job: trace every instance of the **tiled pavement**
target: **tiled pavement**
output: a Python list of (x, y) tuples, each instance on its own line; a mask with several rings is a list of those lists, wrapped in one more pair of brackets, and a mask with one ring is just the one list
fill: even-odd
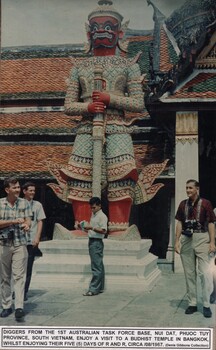
[[(110, 283), (104, 293), (91, 297), (86, 297), (82, 295), (88, 285), (88, 281), (70, 281), (70, 276), (68, 275), (61, 278), (57, 275), (51, 278), (47, 278), (47, 276), (34, 275), (32, 281), (31, 288), (28, 299), (25, 303), (26, 316), (23, 325), (28, 326), (79, 326), (132, 327), (215, 327), (216, 322), (215, 309), (215, 304), (211, 305), (213, 316), (209, 319), (203, 318), (201, 300), (199, 296), (198, 311), (192, 315), (185, 315), (184, 311), (187, 306), (185, 291), (185, 281), (182, 273), (163, 273), (151, 291), (144, 291), (141, 286), (122, 284)], [(7, 318), (0, 319), (1, 325), (11, 326), (18, 325), (14, 318), (14, 313)], [(200, 287), (198, 284), (198, 294), (200, 297)]]

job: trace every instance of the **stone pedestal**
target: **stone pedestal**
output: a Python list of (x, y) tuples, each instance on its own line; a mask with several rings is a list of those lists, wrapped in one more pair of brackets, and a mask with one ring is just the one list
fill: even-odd
[[(157, 257), (148, 252), (151, 244), (151, 240), (138, 240), (118, 241), (110, 238), (104, 240), (104, 261), (106, 276), (106, 288), (111, 288), (113, 284), (121, 286), (124, 284), (126, 288), (135, 288), (139, 287), (143, 290), (151, 290), (162, 273), (157, 266)], [(54, 280), (57, 286), (58, 282), (72, 285), (75, 283), (84, 283), (83, 288), (88, 288), (88, 284), (91, 276), (90, 260), (88, 250), (88, 237), (80, 237), (75, 239), (54, 239), (50, 241), (40, 242), (40, 248), (43, 252), (43, 257), (35, 261), (34, 268), (34, 272), (45, 279)]]

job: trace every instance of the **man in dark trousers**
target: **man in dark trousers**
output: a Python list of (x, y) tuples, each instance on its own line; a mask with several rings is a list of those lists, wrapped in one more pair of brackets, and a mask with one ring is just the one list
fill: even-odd
[(31, 280), (34, 260), (40, 251), (38, 248), (40, 241), (43, 225), (43, 221), (46, 217), (42, 204), (38, 201), (34, 200), (36, 188), (35, 184), (32, 182), (26, 182), (22, 187), (25, 199), (29, 202), (31, 209), (32, 213), (31, 222), (31, 226), (30, 230), (27, 244), (28, 256), (27, 273), (26, 277), (25, 290), (24, 300), (27, 300), (28, 298), (27, 294), (28, 292)]
[(185, 275), (188, 301), (188, 306), (184, 314), (192, 314), (197, 311), (197, 278), (196, 265), (198, 265), (198, 274), (201, 278), (201, 282), (203, 298), (203, 313), (204, 317), (212, 317), (209, 300), (212, 289), (212, 277), (210, 271), (210, 254), (215, 252), (215, 227), (214, 225), (215, 217), (211, 203), (207, 200), (199, 197), (199, 183), (195, 180), (191, 179), (186, 182), (186, 191), (188, 199), (182, 201), (179, 206), (175, 217), (177, 220), (176, 232), (175, 251), (180, 253)]
[(88, 232), (89, 242), (88, 247), (89, 245), (89, 253), (91, 261), (92, 278), (90, 282), (89, 288), (87, 292), (82, 295), (87, 296), (93, 296), (98, 294), (104, 291), (105, 271), (104, 272), (103, 255), (104, 246), (103, 239), (107, 232), (107, 228), (108, 218), (103, 212), (101, 208), (101, 201), (99, 197), (92, 197), (89, 202), (92, 212), (90, 223), (85, 222), (77, 223), (76, 224), (79, 228), (83, 229)]

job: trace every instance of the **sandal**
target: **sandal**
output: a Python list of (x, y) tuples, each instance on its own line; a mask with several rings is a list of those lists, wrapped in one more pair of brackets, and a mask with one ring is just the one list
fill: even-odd
[(87, 291), (87, 292), (82, 295), (85, 296), (92, 296), (97, 295), (97, 294), (90, 291)]

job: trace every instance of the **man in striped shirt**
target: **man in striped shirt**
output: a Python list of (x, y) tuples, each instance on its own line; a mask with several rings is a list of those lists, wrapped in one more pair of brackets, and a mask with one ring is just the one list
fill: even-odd
[(28, 234), (31, 224), (31, 209), (28, 201), (19, 197), (21, 189), (19, 182), (15, 177), (9, 177), (4, 180), (4, 188), (7, 196), (0, 199), (0, 259), (2, 276), (1, 277), (1, 283), (2, 305), (3, 309), (0, 315), (2, 317), (8, 317), (13, 311), (12, 304), (11, 281), (13, 278), (15, 295), (15, 318), (20, 321), (25, 315), (23, 308), (24, 298), (24, 290), (26, 275), (28, 253), (26, 245), (27, 245)]

